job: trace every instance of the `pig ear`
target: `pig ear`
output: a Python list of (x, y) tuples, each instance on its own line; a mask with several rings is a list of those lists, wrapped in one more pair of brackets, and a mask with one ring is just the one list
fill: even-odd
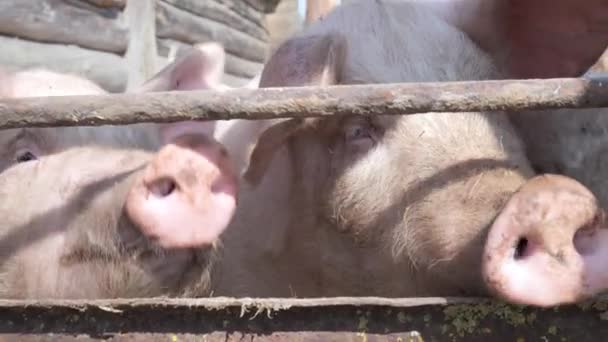
[(608, 72), (608, 49), (606, 49), (603, 53), (598, 59), (585, 74), (585, 76), (590, 76), (595, 73), (604, 73)]
[(346, 48), (346, 40), (340, 34), (328, 34), (293, 38), (283, 43), (275, 52), (268, 61), (261, 75), (259, 84), (260, 88), (268, 87), (311, 86), (317, 86), (330, 85), (339, 83), (340, 70), (345, 58)]
[(608, 232), (605, 213), (599, 208), (593, 194), (581, 184), (571, 178), (555, 175), (544, 175), (533, 178), (514, 194), (490, 228), (483, 256), (483, 277), (490, 290), (500, 297), (513, 303), (546, 307), (574, 303), (588, 298), (608, 288)]
[[(212, 89), (221, 88), (220, 79), (224, 72), (225, 52), (222, 46), (217, 43), (211, 42), (197, 45), (166, 67), (136, 90), (136, 92), (149, 92), (183, 90)], [(205, 121), (189, 121), (158, 125), (163, 145), (173, 141), (178, 137), (187, 133), (202, 134), (212, 136), (215, 128), (215, 122)]]
[(217, 43), (212, 42), (197, 45), (181, 56), (175, 61), (167, 66), (138, 88), (134, 92), (154, 92), (180, 90), (212, 89), (220, 86), (220, 80), (224, 72), (225, 56), (225, 52), (222, 46)]
[(281, 121), (267, 128), (260, 136), (251, 154), (249, 165), (243, 175), (243, 179), (252, 185), (258, 185), (265, 173), (275, 153), (283, 144), (291, 136), (301, 128), (304, 127), (304, 119), (295, 118)]
[[(260, 77), (259, 88), (268, 87), (309, 86), (314, 85), (319, 86), (337, 84), (339, 81), (340, 67), (343, 63), (346, 49), (346, 40), (338, 34), (329, 34), (314, 36), (292, 38), (281, 45), (268, 61)], [(271, 126), (261, 134), (251, 154), (248, 167), (242, 177), (253, 185), (257, 185), (263, 177), (274, 155), (287, 140), (307, 123), (315, 120), (299, 119), (283, 120)]]

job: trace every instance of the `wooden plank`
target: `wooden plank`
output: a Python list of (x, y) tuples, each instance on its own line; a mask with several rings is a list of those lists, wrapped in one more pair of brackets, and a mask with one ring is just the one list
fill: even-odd
[(156, 23), (155, 0), (140, 0), (136, 1), (129, 1), (126, 6), (125, 13), (126, 20), (129, 26), (129, 44), (125, 57), (129, 66), (128, 73), (128, 77), (127, 90), (131, 90), (136, 87), (142, 84), (149, 79), (160, 70), (157, 61), (156, 31), (155, 27)]
[(127, 66), (124, 59), (117, 55), (110, 53), (82, 48), (72, 45), (40, 43), (8, 37), (0, 36), (0, 44), (2, 51), (0, 55), (0, 65), (13, 70), (20, 70), (32, 68), (45, 68), (57, 72), (75, 74), (92, 80), (108, 91), (113, 92), (123, 92), (126, 86), (127, 76)]
[(0, 1), (0, 34), (25, 38), (41, 42), (72, 44), (87, 48), (123, 54), (127, 46), (127, 29), (122, 27), (118, 16), (113, 18), (101, 16), (94, 12), (70, 5), (60, 0), (21, 0), (17, 1)]
[(245, 339), (267, 341), (513, 341), (600, 341), (608, 334), (607, 314), (608, 302), (599, 299), (581, 304), (545, 309), (510, 305), (486, 299), (466, 298), (397, 298), (351, 297), (305, 299), (275, 298), (262, 299), (217, 297), (201, 299), (163, 299), (76, 301), (0, 301), (0, 341), (98, 340), (125, 341), (228, 341)]
[(184, 0), (160, 0), (200, 17), (204, 17), (211, 20), (222, 23), (234, 29), (242, 32), (264, 42), (268, 41), (268, 32), (261, 26), (259, 22), (254, 22), (233, 11), (231, 11), (229, 7), (214, 1)]
[(261, 23), (264, 17), (265, 17), (265, 13), (254, 7), (245, 1), (225, 0), (209, 0), (217, 3), (221, 6), (241, 17), (248, 20), (254, 24), (263, 27)]
[(94, 5), (99, 7), (106, 8), (116, 8), (123, 9), (126, 5), (126, 0), (80, 0)]
[(348, 115), (400, 115), (429, 112), (454, 112), (541, 109), (576, 107), (581, 108), (608, 107), (608, 77), (597, 79), (567, 79), (519, 80), (385, 84), (320, 87), (301, 87), (250, 89), (243, 88), (224, 91), (201, 91), (163, 92), (143, 94), (123, 94), (88, 96), (71, 96), (21, 99), (5, 99), (0, 102), (0, 128), (67, 126), (119, 125), (146, 122), (169, 122), (195, 120), (254, 119), (269, 119), (291, 117), (316, 117)]
[[(90, 1), (84, 0), (62, 0), (65, 4), (79, 8), (88, 11), (92, 12), (100, 16), (110, 18), (116, 18), (120, 16), (122, 11), (122, 8), (118, 6), (98, 6), (92, 2), (98, 1), (98, 0), (94, 0)], [(105, 0), (99, 0), (101, 3)]]
[(281, 0), (243, 0), (242, 2), (248, 4), (254, 8), (264, 13), (272, 13), (275, 9)]
[(222, 43), (226, 51), (230, 53), (245, 59), (256, 62), (263, 63), (266, 57), (267, 49), (267, 43), (256, 39), (221, 23), (216, 22), (208, 19), (202, 18), (163, 2), (157, 2), (157, 36), (160, 38), (169, 38), (193, 44), (201, 43), (209, 41), (216, 41)]
[(220, 81), (226, 85), (233, 87), (240, 87), (244, 86), (250, 82), (253, 79), (248, 77), (246, 78), (235, 76), (229, 73), (224, 73), (224, 75), (222, 75), (222, 80)]
[(266, 16), (265, 20), (265, 24), (270, 34), (271, 40), (269, 48), (269, 51), (273, 51), (277, 49), (279, 45), (287, 39), (291, 37), (303, 27), (303, 21), (298, 12), (298, 0), (282, 0), (277, 7), (275, 12)]
[[(244, 79), (250, 79), (257, 75), (262, 71), (264, 64), (247, 60), (234, 55), (232, 53), (226, 52), (225, 70), (224, 71), (232, 76)], [(183, 53), (194, 45), (171, 39), (161, 39), (163, 38), (157, 40), (157, 44), (160, 55), (167, 57), (169, 56), (171, 48), (175, 48), (178, 50), (176, 55)]]
[(336, 0), (306, 0), (306, 7), (305, 20), (306, 24), (309, 24), (320, 19), (325, 16), (332, 11), (334, 7), (338, 5)]

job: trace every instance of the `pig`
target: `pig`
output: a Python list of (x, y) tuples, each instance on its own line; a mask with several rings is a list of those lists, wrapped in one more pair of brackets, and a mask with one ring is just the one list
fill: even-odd
[[(461, 11), (451, 21), (470, 32), (485, 32), (487, 36), (477, 35), (479, 41), (508, 57), (503, 67), (505, 78), (572, 77), (592, 77), (594, 73), (606, 73), (608, 66), (608, 32), (605, 28), (605, 19), (608, 14), (608, 3), (594, 0), (583, 2), (568, 0), (551, 1), (539, 0), (525, 2), (496, 0), (477, 3), (479, 0), (444, 0)], [(608, 207), (608, 184), (604, 176), (607, 167), (604, 163), (608, 140), (606, 133), (606, 109), (563, 109), (542, 111), (521, 111), (510, 114), (513, 123), (525, 143), (528, 157), (537, 172), (562, 174), (576, 179), (593, 191), (603, 208)], [(446, 8), (433, 1), (434, 7), (447, 13)], [(500, 11), (510, 13), (501, 22)], [(466, 5), (477, 10), (462, 11)], [(482, 17), (485, 22), (480, 24), (475, 15)], [(576, 11), (568, 10), (575, 7)], [(493, 41), (494, 45), (487, 43)]]
[[(605, 28), (605, 19), (608, 14), (607, 2), (593, 0), (584, 2), (569, 0), (548, 1), (544, 0), (520, 1), (440, 0), (422, 1), (453, 24), (473, 36), (478, 43), (498, 61), (503, 73), (502, 78), (590, 77), (595, 73), (606, 72), (608, 65), (608, 32)], [(525, 143), (528, 156), (536, 172), (562, 174), (576, 179), (593, 191), (604, 209), (608, 204), (608, 185), (604, 179), (604, 155), (607, 146), (605, 109), (563, 109), (546, 111), (521, 111), (510, 114), (513, 123)]]
[(608, 15), (608, 3), (602, 0), (591, 0), (583, 2), (576, 0), (418, 0), (419, 3), (428, 6), (450, 23), (468, 34), (475, 43), (493, 58), (495, 63), (501, 69), (503, 78), (544, 78), (577, 77), (584, 73), (594, 61), (598, 59), (608, 44), (608, 32), (605, 19)]
[[(590, 297), (607, 287), (604, 263), (608, 246), (605, 214), (588, 188), (568, 177), (550, 174), (536, 175), (530, 164), (523, 144), (505, 112), (489, 113), (433, 113), (398, 116), (362, 116), (276, 120), (263, 131), (253, 149), (240, 187), (239, 206), (223, 238), (225, 252), (219, 262), (214, 294), (220, 296), (290, 296), (307, 297), (330, 296), (495, 296), (513, 303), (549, 306), (575, 302)], [(260, 77), (260, 87), (439, 81), (483, 80), (502, 77), (489, 54), (483, 51), (467, 34), (428, 6), (416, 1), (355, 1), (340, 5), (324, 18), (282, 44), (270, 57)]]
[(11, 299), (85, 299), (167, 296), (204, 296), (209, 294), (210, 281), (219, 243), (219, 236), (227, 226), (235, 210), (238, 187), (237, 179), (224, 148), (203, 132), (184, 134), (165, 142), (157, 153), (144, 149), (94, 145), (78, 146), (13, 165), (0, 174), (0, 214), (3, 218), (0, 230), (0, 297)]
[[(155, 153), (152, 144), (147, 146), (138, 141), (131, 145), (108, 139), (105, 145), (94, 139), (92, 143), (65, 142), (64, 147), (10, 164), (0, 175), (0, 213), (6, 218), (0, 230), (0, 294), (2, 298), (25, 299), (57, 298), (82, 299), (164, 296), (204, 296), (210, 293), (211, 276), (221, 242), (220, 236), (232, 218), (236, 205), (238, 190), (238, 177), (227, 150), (212, 137), (215, 123), (182, 122), (162, 125), (157, 135), (162, 147)], [(150, 92), (169, 89), (184, 90), (206, 88), (229, 89), (217, 84), (218, 64), (208, 63), (217, 59), (217, 46), (207, 45), (181, 57), (135, 91)], [(89, 91), (94, 94), (99, 91), (92, 82), (74, 77), (72, 83), (61, 84), (72, 75), (61, 75), (46, 71), (15, 74), (28, 82), (37, 77), (39, 90), (52, 87), (54, 95)], [(88, 133), (94, 136), (103, 128), (120, 137), (120, 130), (130, 127), (92, 127)], [(26, 93), (33, 88), (12, 79), (12, 88)], [(81, 128), (64, 128), (63, 137)], [(221, 131), (225, 136), (234, 125)], [(259, 80), (255, 79), (250, 84), (253, 88)], [(19, 96), (15, 90), (8, 96)]]

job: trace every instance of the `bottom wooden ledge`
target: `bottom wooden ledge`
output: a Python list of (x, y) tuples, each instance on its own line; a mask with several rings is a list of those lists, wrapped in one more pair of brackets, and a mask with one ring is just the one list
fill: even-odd
[(369, 297), (345, 297), (310, 299), (286, 299), (274, 298), (262, 299), (217, 297), (201, 299), (169, 299), (163, 298), (128, 300), (72, 301), (16, 301), (0, 300), (0, 341), (77, 341), (98, 340), (121, 341), (234, 341), (238, 340), (307, 341), (515, 341), (600, 341), (608, 335), (608, 301), (599, 300), (582, 304), (549, 309), (541, 309), (510, 305), (485, 299), (465, 298), (414, 298), (396, 299)]

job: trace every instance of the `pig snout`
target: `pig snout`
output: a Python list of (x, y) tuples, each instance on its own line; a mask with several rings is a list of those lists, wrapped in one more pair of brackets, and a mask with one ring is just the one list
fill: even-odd
[(585, 186), (570, 178), (554, 175), (542, 175), (532, 179), (513, 195), (490, 229), (483, 254), (483, 277), (490, 290), (503, 299), (513, 303), (539, 306), (543, 307), (570, 304), (586, 299), (608, 288), (608, 232), (605, 213), (599, 208), (595, 197)]
[(183, 135), (161, 149), (133, 185), (128, 194), (126, 204), (127, 215), (139, 230), (146, 236), (164, 248), (194, 248), (212, 244), (229, 224), (235, 211), (237, 198), (237, 181), (227, 153), (222, 145), (203, 135)]

